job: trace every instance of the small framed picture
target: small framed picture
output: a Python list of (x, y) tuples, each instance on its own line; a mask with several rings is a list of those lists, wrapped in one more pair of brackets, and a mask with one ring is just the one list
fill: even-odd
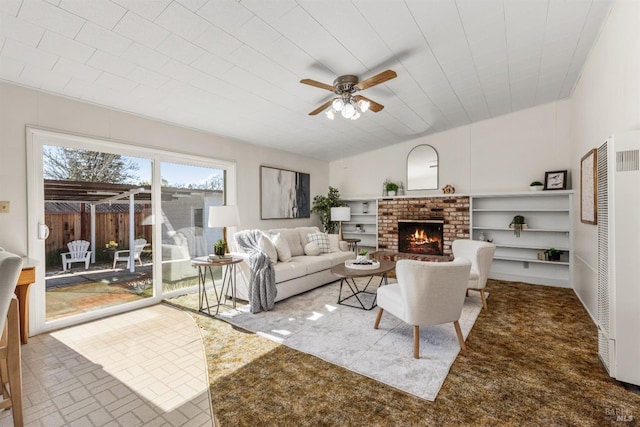
[(544, 190), (566, 190), (567, 186), (567, 170), (561, 171), (545, 172), (545, 177)]

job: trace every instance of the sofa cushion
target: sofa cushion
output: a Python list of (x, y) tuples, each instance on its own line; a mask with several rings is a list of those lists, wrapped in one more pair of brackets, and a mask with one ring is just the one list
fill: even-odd
[(341, 250), (339, 244), (339, 236), (336, 234), (327, 234), (328, 239), (329, 243), (329, 252), (338, 252)]
[(347, 260), (352, 259), (356, 257), (354, 252), (350, 251), (340, 251), (338, 252), (332, 252), (327, 254), (323, 254), (322, 257), (327, 259), (330, 261), (331, 267), (342, 263)]
[(305, 248), (305, 255), (310, 256), (315, 256), (320, 255), (321, 251), (320, 252), (320, 248), (317, 243), (313, 242), (306, 244)]
[(278, 263), (278, 255), (277, 250), (274, 244), (270, 238), (267, 234), (263, 232), (260, 238), (259, 243), (260, 249), (267, 254), (272, 265)]
[[(278, 283), (293, 279), (307, 275), (307, 266), (304, 264), (297, 261), (296, 259), (292, 258), (290, 262), (282, 263), (277, 264), (272, 267), (275, 273), (276, 283)], [(304, 256), (302, 257), (295, 257), (298, 258), (305, 258)]]
[(304, 256), (292, 257), (292, 261), (299, 265), (304, 265), (306, 268), (306, 274), (310, 274), (324, 270), (328, 269), (332, 266), (331, 261), (326, 255), (320, 255), (316, 256)]
[(307, 238), (310, 243), (313, 242), (318, 245), (320, 249), (320, 253), (324, 254), (329, 252), (329, 241), (327, 236), (325, 233), (318, 232), (312, 233), (307, 235)]
[(280, 232), (272, 237), (272, 242), (273, 242), (277, 252), (279, 261), (286, 263), (290, 261), (292, 256), (286, 239), (282, 237)]
[(304, 247), (302, 246), (300, 237), (298, 231), (294, 229), (280, 229), (276, 230), (273, 230), (280, 234), (281, 237), (285, 239), (287, 243), (292, 256), (299, 256), (304, 255)]
[(319, 227), (311, 226), (313, 227), (297, 227), (296, 229), (298, 232), (300, 237), (301, 243), (303, 247), (307, 245), (307, 244), (311, 242), (308, 240), (307, 235), (313, 233), (321, 231), (317, 228)]

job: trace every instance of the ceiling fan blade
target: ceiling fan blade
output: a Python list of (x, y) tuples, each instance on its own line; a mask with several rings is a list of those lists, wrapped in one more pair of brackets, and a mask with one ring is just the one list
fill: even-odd
[(369, 109), (370, 110), (377, 113), (377, 112), (381, 111), (384, 107), (383, 105), (371, 100), (371, 99), (365, 97), (361, 95), (360, 95), (353, 96), (357, 103), (360, 99), (370, 102)]
[(299, 82), (301, 83), (316, 87), (327, 90), (332, 92), (336, 91), (336, 87), (320, 82), (310, 79), (304, 79)]
[(386, 70), (359, 83), (354, 86), (359, 90), (363, 90), (377, 85), (383, 83), (398, 76), (395, 71), (391, 70)]
[(327, 108), (332, 104), (333, 100), (334, 99), (331, 99), (316, 109), (309, 113), (309, 115), (316, 115), (318, 114)]

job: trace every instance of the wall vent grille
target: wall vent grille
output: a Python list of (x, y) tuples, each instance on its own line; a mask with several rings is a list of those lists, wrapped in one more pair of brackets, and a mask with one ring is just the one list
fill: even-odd
[(607, 142), (597, 150), (597, 225), (598, 231), (597, 248), (598, 284), (597, 301), (598, 305), (597, 312), (598, 330), (599, 328), (598, 341), (599, 355), (606, 369), (610, 372), (609, 345), (609, 315), (609, 259), (608, 248), (609, 244), (608, 209), (608, 179), (607, 156)]
[(623, 172), (640, 171), (640, 150), (632, 150), (622, 151), (616, 152), (616, 172)]

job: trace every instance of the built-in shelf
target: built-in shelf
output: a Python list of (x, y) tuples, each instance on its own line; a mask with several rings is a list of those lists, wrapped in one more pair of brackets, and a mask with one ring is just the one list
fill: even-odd
[[(546, 191), (527, 194), (498, 194), (471, 196), (471, 237), (476, 240), (483, 238), (491, 240), (497, 246), (490, 274), (490, 278), (566, 287), (571, 287), (573, 269), (572, 192), (568, 191), (557, 192)], [(551, 248), (564, 251), (560, 261), (551, 261), (539, 259), (540, 253)], [(524, 216), (527, 228), (520, 230), (518, 237), (510, 224), (516, 214)]]
[[(358, 249), (362, 249), (370, 251), (376, 251), (378, 247), (377, 237), (378, 237), (377, 225), (378, 221), (378, 207), (376, 198), (356, 198), (352, 199), (342, 199), (351, 209), (351, 220), (343, 223), (343, 235), (345, 238), (360, 239), (358, 243)], [(365, 230), (364, 232), (355, 230), (358, 224)]]

